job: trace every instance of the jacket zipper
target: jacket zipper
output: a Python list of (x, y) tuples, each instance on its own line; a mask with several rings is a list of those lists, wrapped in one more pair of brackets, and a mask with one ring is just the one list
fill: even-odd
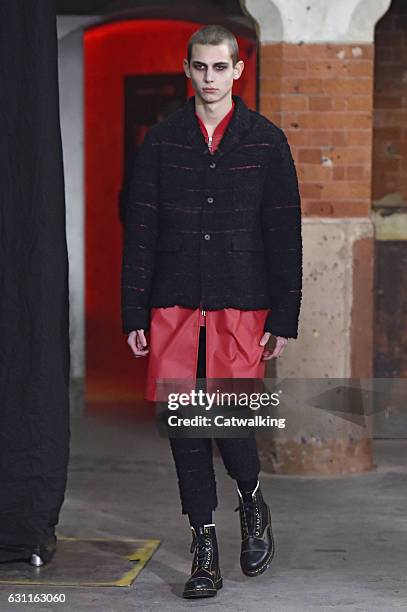
[[(213, 136), (208, 136), (208, 148), (210, 153), (212, 153), (212, 142)], [(201, 314), (205, 319), (206, 315), (206, 310), (202, 309), (201, 310)], [(204, 320), (204, 324), (206, 327), (206, 320)], [(199, 324), (199, 329), (200, 327), (200, 322)], [(206, 354), (206, 351), (205, 352)]]
[(194, 384), (196, 388), (197, 382), (196, 384), (197, 376), (197, 370), (198, 360), (199, 350), (200, 330), (201, 329), (200, 322), (200, 317), (197, 318), (198, 322), (197, 331), (196, 350), (195, 360), (194, 377), (195, 382)]

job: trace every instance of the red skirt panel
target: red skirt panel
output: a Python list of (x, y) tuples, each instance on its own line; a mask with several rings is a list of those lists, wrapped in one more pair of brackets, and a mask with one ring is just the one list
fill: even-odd
[[(266, 362), (261, 360), (264, 349), (259, 342), (264, 333), (264, 324), (270, 309), (242, 311), (231, 307), (215, 311), (206, 311), (205, 321), (206, 325), (206, 378), (252, 378), (263, 379)], [(145, 396), (146, 400), (157, 401), (156, 390), (157, 379), (182, 379), (184, 385), (176, 390), (188, 393), (195, 389), (201, 315), (201, 310), (176, 306), (167, 308), (151, 308), (149, 352)]]

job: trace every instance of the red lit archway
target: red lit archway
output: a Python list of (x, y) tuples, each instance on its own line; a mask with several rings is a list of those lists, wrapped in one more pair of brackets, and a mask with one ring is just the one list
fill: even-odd
[[(134, 20), (114, 22), (86, 30), (84, 41), (85, 93), (85, 189), (86, 215), (85, 221), (86, 261), (86, 401), (115, 402), (133, 401), (142, 397), (146, 364), (146, 359), (134, 359), (121, 331), (120, 312), (120, 278), (122, 230), (118, 213), (118, 197), (123, 178), (124, 156), (124, 80), (132, 75), (183, 75), (182, 61), (185, 56), (187, 42), (190, 36), (201, 25), (193, 22), (162, 20)], [(237, 35), (241, 56), (246, 66), (242, 78), (235, 84), (234, 93), (241, 95), (251, 108), (255, 108), (256, 92), (256, 45), (252, 41)], [(186, 96), (193, 95), (189, 80), (186, 81)]]

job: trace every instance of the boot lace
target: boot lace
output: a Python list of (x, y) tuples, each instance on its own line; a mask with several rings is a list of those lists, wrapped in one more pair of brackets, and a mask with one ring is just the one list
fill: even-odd
[(261, 510), (257, 501), (241, 501), (235, 510), (236, 511), (240, 511), (241, 521), (242, 528), (244, 533), (244, 537), (250, 536), (261, 537), (262, 531), (262, 517)]
[(195, 552), (195, 560), (198, 566), (204, 569), (209, 570), (212, 560), (213, 555), (212, 544), (211, 538), (203, 534), (198, 534), (193, 540), (191, 546), (190, 553)]

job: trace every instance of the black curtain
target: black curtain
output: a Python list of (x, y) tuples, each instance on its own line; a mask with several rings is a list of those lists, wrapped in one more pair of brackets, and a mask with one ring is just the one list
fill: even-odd
[(69, 441), (69, 310), (64, 188), (58, 94), (56, 15), (54, 0), (0, 0), (0, 560), (5, 561), (30, 554), (32, 547), (42, 543), (54, 534), (65, 492)]

